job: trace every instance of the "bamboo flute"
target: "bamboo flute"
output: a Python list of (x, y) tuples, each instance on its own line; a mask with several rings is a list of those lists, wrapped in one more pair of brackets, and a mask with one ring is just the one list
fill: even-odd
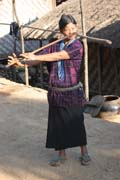
[[(39, 52), (48, 47), (50, 47), (50, 46), (55, 44), (59, 42), (68, 38), (68, 36), (66, 36), (62, 38), (54, 41), (48, 44), (33, 51), (31, 52), (34, 53), (34, 54)], [(7, 68), (15, 64), (15, 62), (13, 62), (7, 65), (6, 66)], [(19, 60), (23, 59), (25, 58), (18, 58), (20, 57), (16, 58), (18, 57), (15, 58)]]

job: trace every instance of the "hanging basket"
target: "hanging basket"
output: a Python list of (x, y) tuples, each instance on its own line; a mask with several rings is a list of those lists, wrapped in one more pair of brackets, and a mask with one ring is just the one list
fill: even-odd
[(102, 118), (102, 119), (114, 122), (120, 123), (120, 97), (115, 95), (108, 95), (104, 96), (105, 100), (100, 111), (98, 115), (98, 117)]

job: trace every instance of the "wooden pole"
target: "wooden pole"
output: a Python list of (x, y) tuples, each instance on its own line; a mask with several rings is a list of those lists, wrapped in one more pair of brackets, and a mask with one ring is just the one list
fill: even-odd
[(111, 62), (113, 62), (114, 66), (115, 78), (116, 92), (115, 91), (116, 95), (120, 95), (120, 86), (119, 83), (120, 85), (119, 81), (120, 83), (118, 70), (119, 66), (117, 65), (117, 61), (115, 60), (119, 60), (115, 57), (116, 52), (115, 54), (115, 50), (112, 50), (111, 56), (111, 60), (110, 58)]
[[(83, 38), (84, 52), (84, 68), (85, 82), (85, 96), (88, 101), (89, 99), (89, 87), (88, 72), (88, 50), (87, 39), (85, 38)], [(81, 15), (81, 21), (83, 34), (85, 37), (86, 35), (85, 20), (84, 13), (84, 7), (83, 0), (80, 0)]]
[[(15, 81), (16, 81), (16, 67), (11, 67), (12, 80)], [(14, 34), (15, 33), (12, 33), (13, 41), (13, 51), (16, 52), (16, 38)], [(12, 7), (12, 17), (13, 23), (15, 20), (15, 13), (14, 6), (14, 2), (13, 0)]]
[(56, 0), (52, 0), (52, 8), (53, 10), (56, 6)]
[[(20, 28), (20, 24), (19, 19), (17, 15), (16, 8), (15, 0), (12, 0), (13, 9), (16, 20)], [(21, 45), (22, 53), (26, 52), (25, 51), (24, 43), (24, 39), (23, 35), (22, 26), (20, 29), (21, 41)], [(28, 72), (28, 68), (26, 64), (25, 66), (25, 81), (27, 86), (29, 86), (29, 79), (28, 76), (29, 78)]]
[[(21, 41), (22, 53), (26, 52), (25, 51), (24, 40), (22, 26), (20, 29)], [(28, 67), (29, 66), (25, 65), (25, 80), (26, 86), (29, 86), (29, 76)]]
[[(40, 67), (39, 65), (40, 69), (40, 76), (41, 88), (43, 88), (43, 63), (40, 63)], [(42, 39), (40, 42), (40, 46), (41, 48), (43, 44), (42, 43)]]

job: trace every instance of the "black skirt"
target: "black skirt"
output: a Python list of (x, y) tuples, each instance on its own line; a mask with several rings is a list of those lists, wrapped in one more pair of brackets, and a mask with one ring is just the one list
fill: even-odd
[(49, 148), (53, 148), (56, 150), (60, 150), (73, 147), (79, 146), (83, 146), (87, 144), (86, 133), (85, 129), (84, 120), (83, 110), (79, 107), (59, 107), (49, 106), (48, 123), (47, 138), (46, 143), (46, 147)]

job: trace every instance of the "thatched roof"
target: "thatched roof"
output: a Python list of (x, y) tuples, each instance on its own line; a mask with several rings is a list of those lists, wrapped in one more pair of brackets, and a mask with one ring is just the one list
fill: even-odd
[[(120, 47), (120, 0), (84, 0), (85, 11), (86, 31), (89, 36), (104, 38), (111, 40), (113, 41), (112, 47)], [(54, 11), (50, 12), (42, 18), (38, 20), (30, 26), (40, 28), (54, 30), (58, 29), (58, 23), (60, 16), (64, 13), (73, 15), (76, 19), (78, 23), (78, 33), (80, 34), (82, 33), (81, 26), (81, 15), (80, 4), (80, 0), (68, 0), (67, 2), (63, 3), (54, 9)], [(24, 34), (25, 38), (29, 38), (42, 39), (40, 38), (49, 39), (57, 36), (55, 35), (57, 34), (50, 32), (45, 32), (38, 30), (25, 28), (24, 30)]]
[[(14, 42), (15, 44), (14, 36), (9, 35), (10, 29), (10, 25), (13, 21), (12, 8), (12, 0), (4, 0), (0, 1), (0, 59), (6, 58), (6, 57), (14, 52)], [(32, 21), (38, 17), (40, 18), (52, 9), (52, 5), (49, 4), (44, 2), (44, 0), (17, 0), (16, 3), (16, 9), (20, 24), (27, 23), (30, 21)], [(16, 41), (16, 52), (19, 53), (21, 52), (21, 42)], [(33, 48), (31, 48), (31, 43), (26, 43), (25, 48), (25, 50), (33, 50)], [(32, 47), (36, 48), (36, 44)], [(7, 24), (9, 25), (4, 25)]]

